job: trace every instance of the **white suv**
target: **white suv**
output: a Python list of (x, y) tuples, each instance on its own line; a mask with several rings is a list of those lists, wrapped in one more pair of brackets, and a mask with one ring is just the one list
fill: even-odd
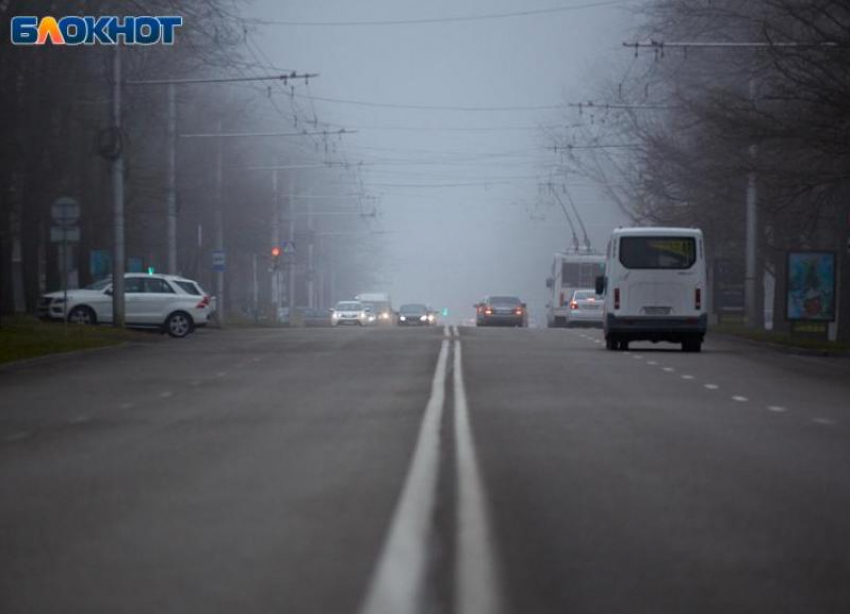
[[(140, 328), (160, 328), (173, 337), (183, 338), (196, 328), (207, 325), (212, 309), (212, 298), (194, 281), (177, 276), (167, 275), (125, 274), (125, 314), (127, 327)], [(39, 301), (38, 314), (42, 319), (61, 320), (67, 317), (69, 322), (85, 324), (112, 323), (112, 279), (105, 279), (84, 289), (67, 290), (67, 305), (63, 291), (44, 294)]]

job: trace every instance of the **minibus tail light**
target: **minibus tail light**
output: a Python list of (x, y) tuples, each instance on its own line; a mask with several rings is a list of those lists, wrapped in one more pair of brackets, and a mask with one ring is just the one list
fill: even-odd
[(565, 297), (563, 292), (561, 292), (560, 295), (560, 301), (559, 305), (562, 306), (564, 306), (565, 302)]
[(614, 292), (614, 308), (616, 309), (620, 309), (620, 289), (615, 287)]
[(696, 288), (695, 291), (695, 309), (700, 311), (702, 307), (702, 303), (701, 288)]

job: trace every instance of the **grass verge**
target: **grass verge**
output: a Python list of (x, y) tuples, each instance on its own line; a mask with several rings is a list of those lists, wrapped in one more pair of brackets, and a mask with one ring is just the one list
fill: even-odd
[(48, 355), (116, 345), (130, 341), (151, 341), (153, 336), (149, 333), (117, 329), (105, 326), (68, 325), (66, 329), (62, 322), (43, 322), (31, 316), (4, 316), (0, 325), (0, 364), (8, 363)]
[(785, 348), (812, 351), (830, 355), (844, 355), (850, 353), (850, 343), (833, 342), (821, 339), (795, 335), (789, 333), (764, 330), (753, 330), (740, 325), (721, 324), (712, 327), (710, 331), (739, 337), (753, 341), (777, 345)]

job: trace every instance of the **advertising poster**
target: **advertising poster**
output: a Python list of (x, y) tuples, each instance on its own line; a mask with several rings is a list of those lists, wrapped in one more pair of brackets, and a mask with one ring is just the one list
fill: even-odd
[(835, 320), (835, 289), (836, 285), (835, 254), (830, 252), (788, 252), (786, 318), (791, 321), (811, 321), (830, 322)]

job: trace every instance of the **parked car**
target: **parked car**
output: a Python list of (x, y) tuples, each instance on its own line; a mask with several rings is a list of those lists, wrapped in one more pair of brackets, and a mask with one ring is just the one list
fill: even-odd
[(364, 304), (358, 301), (339, 301), (331, 311), (332, 326), (349, 325), (364, 326), (369, 323), (369, 314), (366, 310)]
[(398, 326), (429, 326), (433, 321), (433, 316), (429, 311), (426, 305), (422, 304), (406, 304), (399, 307)]
[(566, 313), (566, 326), (570, 327), (583, 325), (587, 326), (602, 327), (604, 318), (603, 317), (604, 297), (597, 295), (595, 289), (581, 289), (573, 292), (568, 304), (568, 309)]
[(512, 296), (491, 296), (485, 298), (483, 302), (476, 305), (476, 326), (506, 326), (523, 327), (527, 326), (527, 307), (519, 298)]
[[(126, 274), (124, 279), (125, 287), (125, 318), (127, 327), (161, 329), (173, 337), (180, 338), (185, 337), (195, 329), (206, 325), (212, 312), (212, 299), (195, 281), (177, 276), (154, 274)], [(82, 289), (67, 290), (67, 304), (65, 298), (66, 294), (62, 291), (45, 294), (40, 299), (37, 310), (39, 317), (46, 320), (64, 320), (79, 324), (109, 324), (113, 322), (112, 279), (108, 278)]]

